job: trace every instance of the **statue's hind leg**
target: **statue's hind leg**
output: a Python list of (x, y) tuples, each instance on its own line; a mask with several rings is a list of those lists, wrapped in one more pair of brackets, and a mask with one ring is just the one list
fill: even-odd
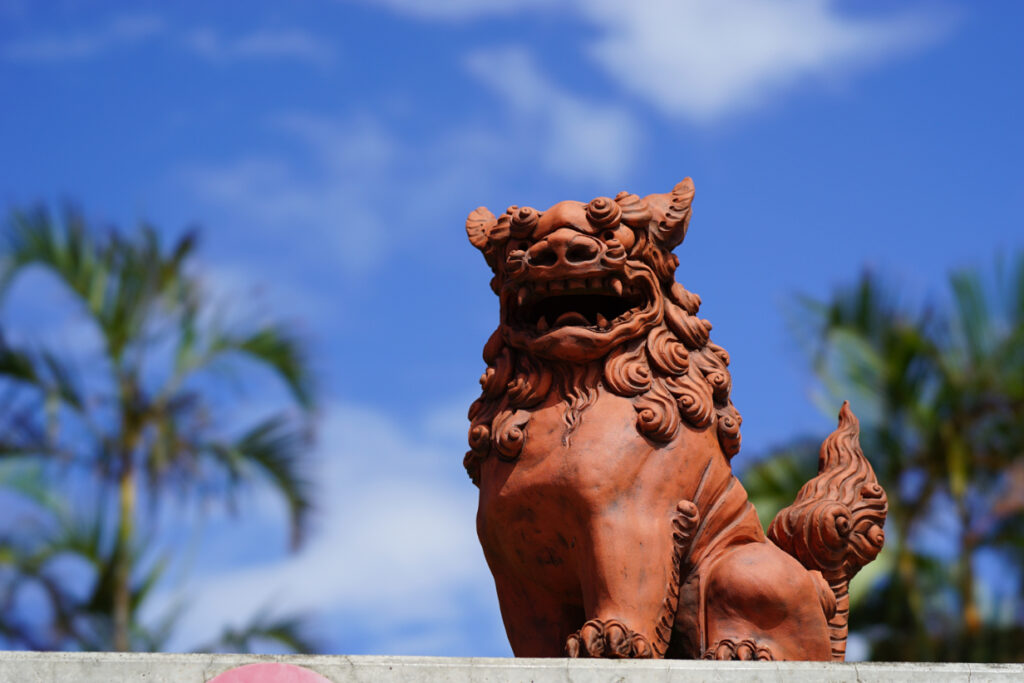
[(682, 501), (670, 515), (640, 517), (641, 512), (626, 505), (616, 510), (617, 514), (596, 518), (593, 523), (592, 552), (589, 562), (583, 563), (583, 594), (588, 621), (566, 641), (566, 653), (571, 657), (649, 658), (664, 656), (670, 637), (679, 594), (679, 562), (687, 548), (698, 517), (696, 507), (688, 501)]
[(825, 591), (829, 591), (820, 576), (805, 569), (797, 561), (770, 542), (751, 542), (724, 550), (722, 555), (713, 562), (704, 578), (705, 624), (705, 647), (702, 657), (711, 659), (831, 660), (831, 648), (826, 612), (829, 605)]

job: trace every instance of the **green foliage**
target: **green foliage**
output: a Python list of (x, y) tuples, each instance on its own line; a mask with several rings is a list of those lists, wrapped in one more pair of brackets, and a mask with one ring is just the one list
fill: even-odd
[[(199, 499), (231, 500), (242, 487), (267, 486), (287, 502), (293, 547), (303, 540), (313, 502), (313, 487), (306, 469), (316, 393), (303, 343), (288, 326), (272, 322), (253, 326), (224, 323), (191, 265), (198, 238), (191, 232), (166, 245), (157, 229), (143, 223), (129, 236), (90, 227), (79, 213), (69, 208), (58, 220), (43, 208), (10, 214), (0, 249), (0, 301), (6, 299), (21, 272), (41, 268), (70, 292), (100, 341), (97, 354), (85, 359), (72, 348), (21, 347), (0, 334), (0, 457), (8, 461), (8, 489), (23, 519), (0, 529), (0, 598), (7, 606), (0, 617), (0, 635), (9, 645), (39, 649), (158, 649), (166, 643), (178, 613), (173, 609), (154, 626), (140, 623), (139, 609), (161, 580), (168, 560), (153, 548), (156, 512), (174, 490), (182, 502)], [(278, 410), (241, 429), (225, 416), (237, 414), (237, 396), (225, 402), (223, 375), (216, 370), (241, 362), (243, 368), (261, 367), (277, 378), (286, 398)], [(272, 640), (286, 647), (304, 644), (295, 622), (263, 618), (230, 636), (236, 647)], [(54, 491), (73, 478), (77, 485), (60, 503), (40, 492)], [(12, 475), (35, 462), (33, 489)], [(25, 601), (41, 604), (26, 621)], [(89, 591), (74, 590), (76, 582), (90, 585)]]
[[(894, 289), (869, 272), (825, 301), (803, 299), (793, 319), (826, 391), (821, 403), (833, 407), (847, 396), (862, 419), (862, 444), (890, 498), (890, 512), (886, 527), (887, 547), (879, 561), (885, 569), (869, 578), (870, 586), (857, 584), (850, 625), (870, 638), (874, 658), (893, 660), (1019, 661), (1024, 603), (1020, 584), (1014, 594), (994, 594), (979, 578), (980, 562), (1020, 583), (1024, 577), (1024, 252), (1009, 263), (1000, 259), (988, 272), (962, 271), (950, 276), (948, 296), (922, 306), (901, 302)], [(755, 500), (760, 496), (786, 505), (799, 487), (797, 471), (814, 461), (805, 441), (758, 466), (746, 480)]]

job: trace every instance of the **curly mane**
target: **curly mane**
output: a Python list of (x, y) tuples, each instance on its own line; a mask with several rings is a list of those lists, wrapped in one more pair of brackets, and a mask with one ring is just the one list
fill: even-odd
[(500, 327), (485, 344), (483, 356), (488, 367), (480, 379), (482, 394), (470, 407), (469, 449), (463, 462), (471, 479), (478, 484), (480, 463), (492, 453), (509, 462), (517, 458), (528, 435), (529, 410), (543, 403), (554, 390), (563, 404), (565, 428), (562, 439), (566, 445), (600, 391), (606, 390), (631, 400), (637, 413), (636, 429), (654, 442), (668, 443), (676, 436), (682, 421), (699, 431), (715, 427), (722, 452), (730, 459), (739, 451), (741, 417), (730, 400), (731, 381), (728, 352), (710, 340), (711, 322), (697, 317), (701, 298), (671, 280), (677, 259), (669, 253), (666, 264), (661, 250), (648, 244), (636, 244), (645, 261), (663, 272), (668, 270), (670, 286), (664, 288), (664, 319), (643, 337), (625, 342), (595, 364), (577, 365), (540, 359), (505, 344)]

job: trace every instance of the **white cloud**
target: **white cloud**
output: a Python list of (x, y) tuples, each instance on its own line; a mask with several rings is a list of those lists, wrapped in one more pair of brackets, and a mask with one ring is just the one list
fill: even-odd
[[(518, 11), (528, 15), (575, 14), (580, 22), (596, 28), (596, 37), (583, 39), (581, 44), (573, 34), (559, 47), (571, 50), (578, 46), (622, 88), (671, 116), (704, 123), (766, 105), (806, 82), (834, 80), (923, 47), (941, 38), (953, 25), (949, 11), (926, 13), (919, 11), (868, 16), (839, 11), (839, 0), (644, 0), (627, 4), (618, 0), (571, 0), (544, 2), (532, 0), (446, 0), (442, 2), (420, 2), (416, 0), (375, 0), (376, 4), (428, 21), (470, 20)], [(613, 121), (594, 121), (592, 109), (561, 129), (583, 139), (589, 124), (605, 130)], [(513, 63), (505, 63), (513, 77), (520, 76)], [(566, 104), (563, 115), (582, 114)], [(567, 101), (573, 99), (566, 90), (558, 90)]]
[(859, 19), (839, 12), (835, 0), (714, 0), (690, 2), (659, 0), (627, 5), (609, 0), (590, 0), (580, 5), (581, 11), (603, 29), (603, 35), (588, 48), (592, 57), (623, 86), (672, 115), (679, 115), (701, 122), (766, 103), (809, 78), (828, 79), (914, 49), (938, 38), (950, 23), (920, 14)]
[(250, 59), (293, 59), (323, 65), (330, 64), (334, 59), (335, 53), (331, 45), (308, 33), (297, 29), (263, 29), (234, 38), (224, 38), (211, 28), (197, 28), (187, 33), (184, 39), (186, 47), (197, 55), (215, 62), (227, 62)]
[[(351, 405), (334, 405), (326, 417), (318, 458), (324, 467), (318, 479), (324, 486), (318, 532), (302, 553), (274, 562), (196, 579), (182, 588), (191, 605), (178, 628), (184, 648), (214, 639), (226, 625), (240, 626), (271, 604), (276, 613), (318, 613), (359, 625), (359, 630), (380, 634), (372, 646), (379, 652), (409, 653), (409, 646), (401, 634), (417, 624), (437, 637), (425, 649), (460, 641), (465, 651), (505, 651), (493, 584), (475, 534), (476, 491), (461, 469), (462, 444), (437, 442), (407, 424), (399, 424), (376, 413)], [(482, 611), (491, 613), (490, 623), (478, 625), (480, 642), (472, 646), (463, 635), (450, 633), (466, 615), (477, 615)], [(173, 599), (164, 594), (151, 605), (152, 614), (159, 614)]]
[(529, 53), (523, 47), (508, 47), (474, 53), (466, 61), (468, 69), (505, 101), (507, 110), (518, 116), (528, 129), (531, 151), (546, 169), (558, 175), (613, 183), (628, 171), (637, 153), (641, 137), (638, 125), (625, 109), (576, 97), (548, 80)]
[(59, 36), (52, 35), (25, 39), (6, 44), (3, 48), (3, 54), (9, 61), (34, 62), (54, 62), (89, 58), (118, 47), (135, 44), (160, 33), (165, 29), (164, 22), (159, 17), (151, 15), (126, 15), (114, 18), (105, 24), (92, 30)]

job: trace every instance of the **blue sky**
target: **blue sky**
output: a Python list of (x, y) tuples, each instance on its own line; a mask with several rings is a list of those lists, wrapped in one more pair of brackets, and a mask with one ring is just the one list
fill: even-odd
[(508, 655), (490, 579), (474, 536), (475, 491), (462, 472), (467, 407), (477, 391), (481, 347), (498, 319), (486, 265), (465, 239), (464, 218), (475, 206), (548, 205), (560, 200), (666, 191), (687, 175), (698, 188), (689, 236), (680, 249), (679, 281), (702, 296), (715, 339), (733, 355), (734, 401), (744, 417), (744, 460), (796, 434), (826, 432), (835, 421), (811, 402), (815, 387), (786, 324), (785, 306), (798, 292), (821, 297), (869, 267), (888, 274), (912, 298), (938, 291), (949, 269), (990, 264), (998, 252), (1024, 247), (1024, 150), (1023, 7), (1017, 2), (653, 1), (626, 4), (609, 0), (369, 0), (358, 2), (85, 3), (0, 0), (0, 206), (74, 198), (96, 221), (129, 225), (145, 217), (175, 235), (192, 223), (203, 226), (202, 267), (211, 287), (293, 322), (311, 341), (325, 399), (318, 447), (323, 499), (315, 537), (299, 555), (287, 555), (275, 500), (256, 495), (244, 521), (213, 516), (209, 528), (182, 553), (188, 570), (172, 588), (195, 596), (178, 647), (184, 648), (262, 607), (319, 611), (317, 625), (329, 652)]

